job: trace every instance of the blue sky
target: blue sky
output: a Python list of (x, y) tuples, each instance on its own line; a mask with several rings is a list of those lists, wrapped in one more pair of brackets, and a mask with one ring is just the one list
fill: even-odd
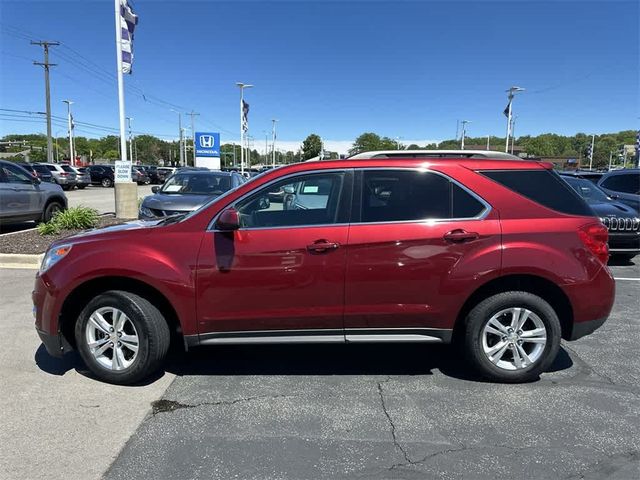
[[(196, 120), (197, 130), (221, 131), (223, 142), (238, 139), (238, 81), (255, 84), (245, 95), (251, 106), (250, 127), (257, 148), (264, 146), (264, 131), (270, 131), (272, 118), (277, 118), (281, 146), (289, 146), (315, 132), (342, 149), (361, 132), (372, 131), (407, 141), (451, 139), (456, 134), (456, 120), (469, 119), (468, 135), (505, 135), (506, 88), (514, 84), (528, 89), (515, 100), (516, 134), (606, 132), (638, 128), (639, 47), (638, 36), (639, 2), (597, 1), (440, 1), (371, 1), (274, 1), (248, 2), (135, 0), (133, 5), (141, 20), (136, 31), (134, 73), (126, 77), (127, 115), (134, 117), (134, 130), (176, 137), (178, 116), (170, 108), (202, 113)], [(51, 72), (52, 114), (66, 116), (65, 98), (73, 99), (76, 120), (117, 128), (113, 1), (0, 1), (0, 108), (36, 111), (44, 111), (43, 70), (30, 62), (42, 59), (42, 48), (29, 45), (29, 38), (63, 41), (63, 46), (52, 47), (51, 61), (58, 64)], [(0, 116), (0, 134), (45, 131), (44, 124), (19, 121)], [(79, 126), (77, 134), (99, 136), (107, 130)], [(54, 134), (64, 135), (63, 124), (55, 124)]]

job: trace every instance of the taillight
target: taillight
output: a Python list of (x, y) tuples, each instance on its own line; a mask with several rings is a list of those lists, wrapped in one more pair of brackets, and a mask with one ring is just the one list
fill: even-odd
[(608, 239), (608, 230), (602, 223), (593, 223), (582, 226), (578, 231), (579, 237), (587, 248), (592, 253), (602, 262), (606, 264), (609, 256)]
[(68, 176), (68, 173), (64, 172), (62, 172), (61, 171), (60, 176), (64, 177)]

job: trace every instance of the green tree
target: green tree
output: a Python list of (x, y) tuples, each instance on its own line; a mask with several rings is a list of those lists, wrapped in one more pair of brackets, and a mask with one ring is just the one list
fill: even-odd
[(302, 149), (303, 155), (303, 159), (306, 160), (319, 156), (320, 152), (322, 148), (322, 142), (320, 136), (316, 134), (310, 134), (303, 142)]

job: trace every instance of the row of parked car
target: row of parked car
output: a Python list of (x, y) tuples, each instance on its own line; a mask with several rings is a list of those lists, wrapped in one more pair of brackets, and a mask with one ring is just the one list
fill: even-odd
[[(85, 167), (76, 167), (65, 164), (45, 163), (18, 163), (41, 181), (54, 183), (61, 186), (63, 190), (70, 190), (74, 188), (83, 189), (90, 185), (99, 185), (106, 188), (114, 186), (114, 165), (92, 165)], [(140, 185), (161, 184), (175, 169), (171, 167), (162, 167), (142, 165), (133, 165), (132, 170), (132, 180)]]

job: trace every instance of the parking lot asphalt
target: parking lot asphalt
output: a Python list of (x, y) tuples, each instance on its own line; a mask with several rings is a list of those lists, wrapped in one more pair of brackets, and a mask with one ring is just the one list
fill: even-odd
[(68, 355), (62, 360), (52, 358), (45, 351), (35, 332), (30, 295), (33, 287), (34, 270), (0, 269), (0, 323), (3, 333), (0, 337), (0, 479), (14, 480), (55, 479), (70, 479), (86, 480), (99, 478), (117, 456), (123, 445), (149, 412), (151, 402), (160, 397), (174, 376), (168, 372), (153, 383), (136, 387), (119, 387), (98, 382), (86, 376), (75, 355)]
[[(106, 188), (99, 186), (90, 186), (82, 190), (76, 189), (66, 192), (69, 207), (84, 206), (96, 209), (100, 213), (106, 213), (115, 212), (115, 205), (114, 188)], [(138, 185), (138, 198), (142, 198), (151, 194), (152, 185)]]
[(484, 382), (469, 372), (455, 350), (446, 346), (382, 345), (230, 346), (198, 349), (184, 355), (174, 354), (163, 376), (146, 386), (114, 388), (83, 376), (81, 365), (73, 358), (58, 361), (45, 355), (33, 329), (29, 296), (33, 271), (0, 270), (2, 298), (0, 317), (10, 335), (0, 337), (2, 400), (0, 407), (0, 478), (100, 478), (112, 479), (209, 478), (301, 479), (334, 478), (532, 478), (637, 479), (640, 475), (640, 357), (636, 354), (640, 336), (640, 261), (635, 265), (611, 266), (617, 281), (616, 303), (610, 320), (594, 334), (575, 342), (565, 343), (555, 363), (540, 381), (521, 385), (501, 385)]

